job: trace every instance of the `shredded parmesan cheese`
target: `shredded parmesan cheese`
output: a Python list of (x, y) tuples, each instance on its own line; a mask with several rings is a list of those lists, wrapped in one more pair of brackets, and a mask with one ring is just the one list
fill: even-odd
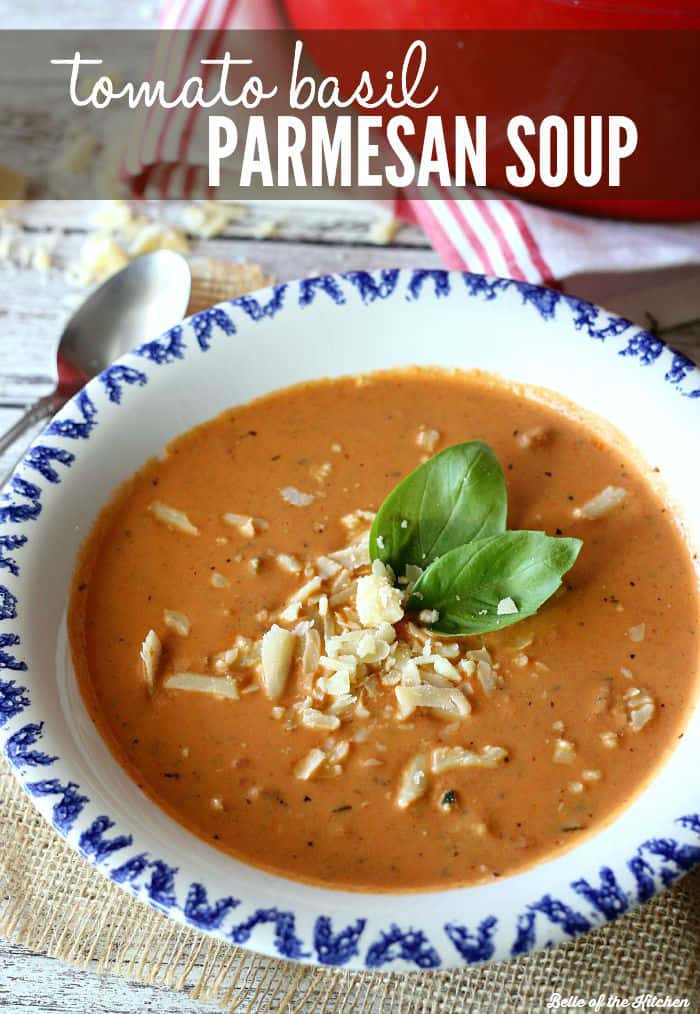
[(226, 202), (204, 201), (185, 208), (182, 214), (182, 223), (187, 231), (192, 235), (207, 239), (218, 235), (225, 231), (230, 222), (237, 222), (245, 217), (246, 211), (241, 205)]
[(518, 608), (514, 601), (511, 597), (505, 597), (498, 602), (497, 607), (497, 615), (513, 615), (518, 613)]
[(595, 782), (601, 780), (602, 776), (602, 772), (597, 769), (584, 769), (581, 776), (583, 781), (588, 783)]
[(292, 601), (296, 603), (303, 603), (321, 589), (321, 577), (315, 576), (303, 585), (294, 595)]
[(632, 686), (626, 691), (624, 698), (628, 713), (629, 726), (634, 732), (638, 732), (653, 718), (655, 711), (655, 701), (649, 692)]
[(517, 444), (523, 449), (529, 449), (532, 447), (539, 447), (549, 442), (550, 436), (549, 432), (539, 425), (525, 431), (517, 434), (516, 439)]
[(60, 167), (63, 171), (71, 173), (81, 173), (86, 171), (92, 163), (98, 148), (98, 142), (96, 137), (88, 131), (84, 131), (70, 141), (69, 145), (61, 156)]
[(374, 512), (369, 511), (362, 509), (358, 509), (341, 517), (341, 524), (354, 536), (361, 530), (369, 529), (376, 516)]
[(276, 556), (276, 562), (279, 567), (289, 573), (294, 574), (299, 574), (302, 570), (302, 565), (296, 557), (283, 553), (281, 553)]
[(323, 555), (316, 560), (316, 568), (319, 575), (323, 580), (333, 577), (341, 570), (341, 565), (337, 562)]
[(314, 748), (294, 767), (294, 774), (296, 778), (305, 781), (310, 779), (326, 762), (326, 755), (322, 749)]
[(395, 623), (403, 618), (402, 594), (400, 590), (393, 587), (387, 577), (374, 573), (360, 578), (357, 583), (356, 598), (356, 607), (360, 622), (364, 626), (370, 627), (377, 626), (383, 623)]
[(5, 194), (7, 199), (0, 201), (0, 208), (4, 209), (12, 207), (25, 197), (28, 187), (28, 179), (14, 169), (0, 163), (0, 191)]
[(70, 267), (68, 274), (68, 281), (72, 284), (82, 287), (88, 286), (105, 279), (120, 270), (128, 264), (130, 258), (121, 246), (109, 236), (95, 235), (89, 237), (82, 246), (79, 260)]
[(613, 749), (617, 747), (619, 739), (617, 734), (613, 731), (607, 731), (600, 734), (601, 741), (606, 748)]
[(469, 716), (472, 707), (462, 692), (456, 688), (440, 688), (429, 685), (407, 686), (400, 686), (395, 687), (395, 693), (399, 709), (398, 713), (400, 718), (407, 718), (418, 708), (427, 708), (434, 709), (452, 718)]
[(294, 622), (298, 619), (302, 603), (298, 601), (292, 601), (281, 610), (278, 617), (285, 622)]
[(262, 240), (272, 238), (277, 235), (281, 223), (275, 220), (267, 219), (258, 223), (253, 227), (252, 232), (253, 237)]
[(401, 809), (406, 809), (425, 794), (429, 785), (429, 779), (427, 758), (425, 754), (418, 754), (411, 759), (405, 767), (400, 778), (396, 804)]
[(386, 245), (390, 243), (402, 225), (401, 221), (395, 218), (387, 216), (379, 217), (369, 225), (367, 236), (369, 242), (379, 245)]
[(505, 762), (508, 757), (508, 752), (504, 748), (496, 746), (486, 746), (478, 753), (458, 747), (440, 747), (433, 750), (431, 757), (431, 769), (434, 774), (439, 774), (457, 768), (469, 767), (486, 768), (494, 768)]
[(267, 530), (269, 526), (268, 522), (260, 518), (254, 518), (248, 515), (243, 515), (231, 512), (227, 512), (222, 516), (222, 520), (229, 526), (237, 529), (241, 535), (247, 538), (252, 538), (259, 532)]
[(361, 539), (349, 546), (343, 549), (329, 554), (329, 558), (346, 570), (353, 571), (362, 567), (370, 565), (368, 532)]
[(333, 675), (326, 677), (320, 677), (317, 681), (316, 685), (323, 693), (333, 697), (340, 697), (349, 693), (350, 689), (350, 677), (347, 670), (338, 670)]
[[(210, 673), (178, 673), (163, 682), (167, 689), (194, 690), (232, 699), (262, 689), (270, 702), (270, 713), (286, 730), (305, 729), (319, 733), (321, 745), (293, 764), (294, 775), (301, 780), (342, 776), (351, 738), (354, 743), (367, 742), (369, 756), (357, 757), (357, 764), (367, 768), (381, 766), (386, 747), (368, 738), (379, 730), (372, 720), (395, 723), (395, 729), (414, 729), (408, 720), (416, 710), (428, 709), (448, 736), (456, 734), (473, 709), (467, 696), (475, 691), (468, 679), (475, 676), (488, 695), (505, 683), (487, 648), (469, 649), (469, 642), (441, 637), (413, 620), (404, 620), (404, 603), (410, 587), (423, 571), (409, 565), (396, 588), (394, 571), (379, 560), (369, 561), (369, 528), (375, 515), (356, 509), (341, 520), (352, 541), (348, 546), (313, 560), (264, 548), (261, 557), (299, 579), (297, 588), (273, 614), (274, 602), (256, 615), (267, 626), (272, 615), (278, 618), (259, 640), (238, 636), (231, 648), (208, 658)], [(413, 755), (388, 793), (405, 810), (428, 791), (431, 773), (471, 767), (495, 767), (509, 759), (504, 747), (487, 746), (481, 751), (444, 745), (438, 740), (422, 744), (423, 753)], [(190, 534), (199, 532), (183, 512), (158, 502), (149, 507), (157, 520)], [(249, 539), (267, 528), (266, 522), (247, 515), (228, 513), (223, 521)], [(166, 610), (166, 628), (187, 637), (189, 622), (185, 615)], [(347, 738), (335, 742), (335, 734), (347, 728), (346, 722), (369, 720), (362, 728), (347, 729)], [(507, 597), (498, 606), (502, 616), (518, 607)], [(295, 670), (294, 685), (294, 699), (281, 703)], [(425, 610), (420, 619), (433, 624), (439, 617), (437, 611)], [(212, 570), (211, 581), (220, 588), (228, 580)], [(243, 552), (236, 554), (235, 561), (246, 564)], [(523, 645), (508, 647), (508, 658)]]
[(309, 676), (315, 673), (318, 669), (321, 651), (321, 640), (320, 635), (317, 630), (311, 628), (304, 631), (304, 645), (302, 657), (302, 671), (305, 676)]
[(340, 720), (337, 716), (326, 714), (314, 708), (308, 707), (301, 710), (301, 720), (303, 725), (307, 728), (326, 731), (333, 731), (340, 726)]
[(573, 764), (576, 758), (576, 751), (574, 743), (562, 738), (555, 740), (555, 746), (553, 756), (554, 763), (568, 765)]
[(189, 672), (175, 673), (166, 679), (163, 684), (166, 689), (173, 690), (190, 691), (204, 693), (216, 697), (237, 700), (239, 696), (238, 686), (231, 678), (223, 676), (211, 676), (203, 674)]
[(223, 652), (215, 656), (214, 661), (214, 667), (217, 672), (222, 673), (228, 672), (238, 659), (240, 655), (240, 647), (236, 644), (234, 647)]
[(191, 624), (189, 618), (184, 613), (171, 610), (164, 610), (164, 622), (167, 628), (180, 636), (184, 637), (188, 636), (191, 628)]
[(183, 254), (189, 252), (189, 245), (184, 234), (178, 230), (156, 222), (141, 222), (135, 232), (129, 246), (129, 256), (135, 258), (144, 254), (162, 250), (170, 250)]
[(142, 662), (144, 675), (149, 692), (153, 692), (155, 685), (155, 679), (160, 661), (162, 652), (162, 647), (161, 642), (155, 631), (150, 629), (143, 642), (140, 652), (140, 657)]
[(310, 505), (315, 498), (314, 494), (305, 493), (292, 486), (281, 488), (280, 493), (284, 501), (289, 504), (298, 507), (305, 507)]
[(575, 519), (595, 520), (604, 516), (620, 506), (629, 495), (623, 487), (608, 486), (582, 506), (573, 510), (573, 515)]
[(103, 231), (108, 233), (119, 232), (126, 228), (132, 222), (133, 214), (129, 204), (123, 200), (101, 201), (99, 207), (91, 217), (91, 223)]
[(440, 433), (436, 430), (421, 425), (417, 433), (416, 440), (417, 446), (429, 453), (432, 454), (440, 438)]
[(148, 507), (154, 518), (164, 524), (172, 530), (192, 535), (199, 535), (199, 529), (193, 524), (185, 513), (159, 501), (155, 501)]
[(262, 638), (261, 652), (262, 670), (262, 688), (270, 700), (274, 701), (279, 699), (284, 692), (289, 674), (296, 643), (296, 636), (291, 632), (274, 624)]

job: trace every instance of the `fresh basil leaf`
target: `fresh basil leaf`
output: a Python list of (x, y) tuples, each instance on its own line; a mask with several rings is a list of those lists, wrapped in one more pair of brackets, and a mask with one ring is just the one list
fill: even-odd
[[(537, 531), (508, 531), (452, 550), (433, 562), (416, 581), (408, 606), (408, 611), (437, 610), (440, 618), (430, 626), (435, 632), (450, 635), (472, 635), (500, 629), (534, 614), (547, 599), (560, 587), (562, 577), (573, 565), (583, 543), (573, 538), (553, 538)], [(498, 614), (498, 603), (511, 598), (518, 612)]]
[(370, 556), (390, 565), (398, 576), (402, 576), (406, 565), (411, 564), (426, 568), (432, 561), (466, 542), (503, 532), (506, 526), (507, 498), (504, 476), (497, 458), (489, 446), (480, 440), (451, 446), (422, 464), (405, 478), (388, 496), (378, 511), (370, 533)]

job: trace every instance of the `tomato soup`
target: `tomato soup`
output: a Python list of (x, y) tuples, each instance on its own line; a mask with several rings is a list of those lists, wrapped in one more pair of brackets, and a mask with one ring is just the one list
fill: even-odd
[[(508, 385), (486, 375), (413, 368), (302, 384), (236, 407), (180, 437), (122, 487), (100, 517), (81, 554), (71, 595), (69, 630), (78, 682), (92, 717), (119, 762), (156, 803), (195, 834), (239, 859), (296, 880), (341, 888), (394, 891), (455, 887), (506, 876), (571, 847), (611, 818), (638, 793), (680, 735), (696, 689), (699, 648), (697, 578), (679, 519), (622, 438), (552, 397)], [(533, 614), (483, 634), (456, 637), (437, 633), (438, 610), (409, 611), (408, 596), (421, 566), (400, 574), (369, 560), (368, 533), (381, 503), (404, 477), (451, 445), (478, 440), (492, 448), (505, 478), (508, 528), (583, 540), (578, 557), (556, 592)], [(518, 611), (517, 594), (498, 601), (498, 617)]]

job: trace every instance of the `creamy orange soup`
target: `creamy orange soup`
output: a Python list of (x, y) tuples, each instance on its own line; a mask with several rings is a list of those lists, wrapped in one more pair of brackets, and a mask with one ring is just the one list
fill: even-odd
[[(676, 517), (618, 439), (599, 430), (576, 411), (478, 374), (413, 369), (300, 385), (240, 406), (181, 436), (120, 489), (86, 542), (75, 577), (68, 620), (75, 667), (88, 710), (116, 757), (142, 789), (175, 819), (215, 846), (243, 860), (295, 879), (346, 888), (399, 891), (471, 884), (507, 875), (574, 845), (628, 803), (681, 734), (698, 672), (697, 589), (693, 563)], [(458, 639), (436, 637), (414, 616), (360, 632), (355, 597), (358, 579), (368, 574), (367, 533), (373, 514), (396, 483), (428, 456), (456, 442), (486, 440), (498, 456), (507, 482), (509, 527), (580, 537), (584, 547), (561, 589), (534, 616), (497, 633)], [(287, 673), (282, 694), (271, 701), (262, 677), (261, 640), (274, 624), (286, 630)], [(397, 708), (397, 688), (417, 681), (427, 687), (446, 688), (457, 711), (432, 707)], [(625, 490), (620, 503), (595, 500), (606, 487)]]

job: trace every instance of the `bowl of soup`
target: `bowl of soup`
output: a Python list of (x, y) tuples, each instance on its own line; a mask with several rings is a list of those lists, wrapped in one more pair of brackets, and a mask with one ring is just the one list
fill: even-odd
[(137, 348), (88, 385), (49, 425), (26, 455), (0, 505), (3, 576), (0, 732), (6, 757), (41, 813), (100, 872), (171, 918), (264, 953), (322, 965), (408, 971), (513, 957), (585, 933), (646, 900), (700, 860), (698, 661), (698, 505), (690, 450), (698, 436), (699, 370), (652, 335), (581, 300), (523, 283), (441, 271), (400, 270), (325, 276), (284, 284), (211, 308)]

